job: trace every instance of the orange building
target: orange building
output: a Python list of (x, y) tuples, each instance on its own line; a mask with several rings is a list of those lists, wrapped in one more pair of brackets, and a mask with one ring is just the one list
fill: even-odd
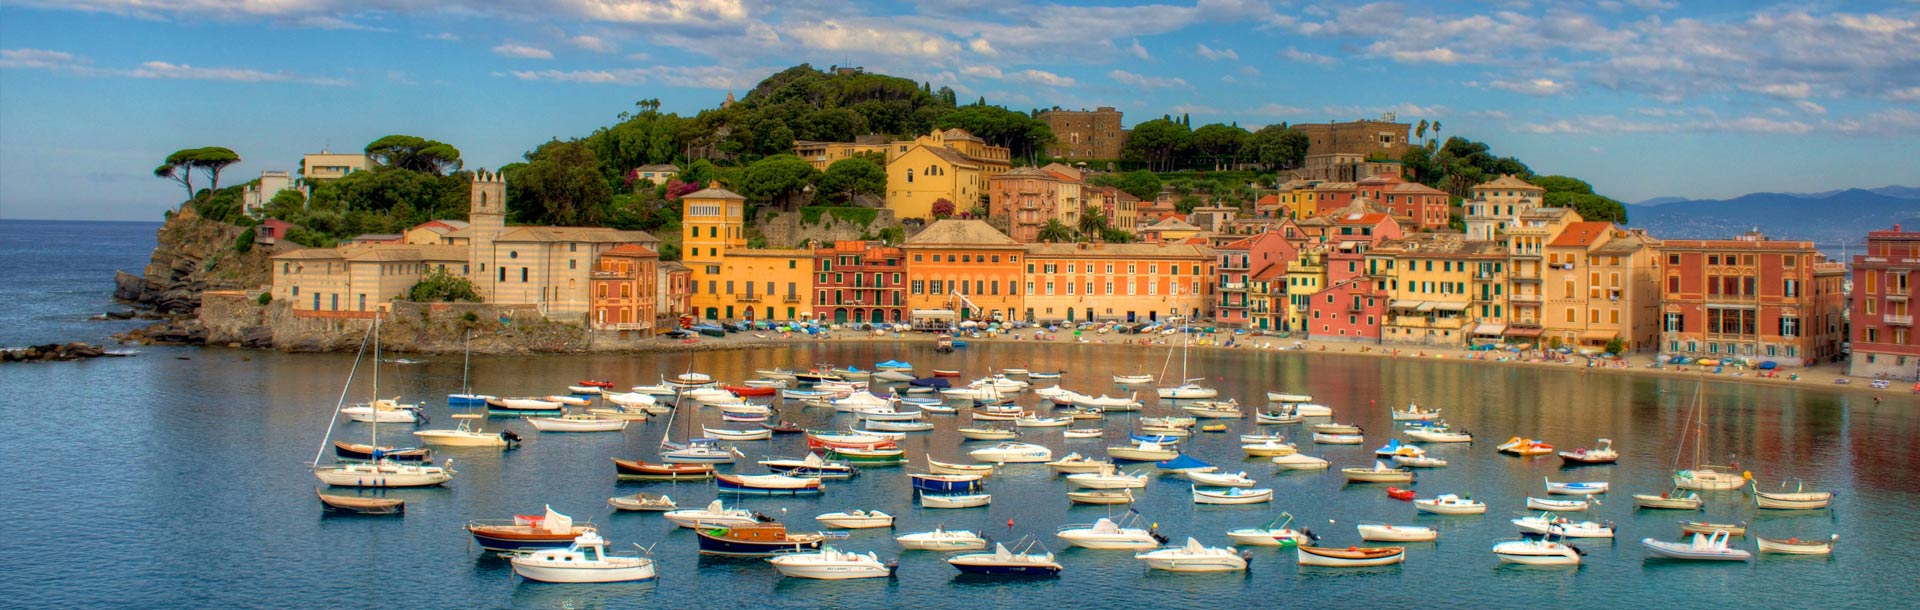
[(1200, 318), (1212, 311), (1211, 301), (1214, 285), (1215, 251), (1205, 245), (1179, 244), (1036, 243), (1027, 246), (1025, 305), (1024, 320), (1041, 322), (1107, 320), (1140, 321), (1176, 317)]
[(934, 222), (901, 245), (907, 259), (908, 290), (907, 302), (910, 309), (954, 310), (960, 318), (1014, 320), (1024, 306), (1020, 287), (1025, 247), (980, 220), (947, 219)]
[(636, 331), (645, 336), (652, 334), (656, 312), (658, 255), (653, 251), (635, 244), (622, 244), (600, 254), (590, 275), (590, 320), (594, 329), (625, 332)]

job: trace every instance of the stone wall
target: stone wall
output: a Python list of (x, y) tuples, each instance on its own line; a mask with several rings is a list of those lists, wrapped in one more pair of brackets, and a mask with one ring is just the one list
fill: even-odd
[(876, 234), (884, 227), (900, 225), (892, 210), (881, 208), (872, 210), (877, 214), (871, 223), (865, 225), (840, 219), (829, 213), (822, 213), (816, 222), (809, 224), (805, 222), (804, 215), (798, 211), (780, 211), (764, 209), (758, 212), (754, 227), (765, 238), (770, 248), (798, 248), (809, 238), (817, 245), (846, 240), (856, 240)]

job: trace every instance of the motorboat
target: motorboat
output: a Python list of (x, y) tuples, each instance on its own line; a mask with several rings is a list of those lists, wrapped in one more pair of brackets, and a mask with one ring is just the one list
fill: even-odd
[(1596, 446), (1592, 448), (1578, 448), (1571, 451), (1562, 451), (1557, 453), (1566, 465), (1587, 465), (1610, 464), (1615, 463), (1619, 456), (1617, 451), (1613, 449), (1611, 439), (1601, 438), (1596, 441)]
[(1035, 415), (1028, 415), (1015, 419), (1015, 426), (1020, 427), (1064, 427), (1068, 426), (1072, 423), (1072, 419), (1067, 417), (1043, 417)]
[(396, 498), (388, 498), (349, 496), (323, 493), (316, 490), (316, 495), (325, 509), (332, 512), (365, 515), (395, 515), (404, 513), (405, 500)]
[(1242, 444), (1241, 448), (1248, 457), (1274, 457), (1298, 453), (1297, 447), (1292, 444), (1269, 439), (1261, 442)]
[(1326, 405), (1314, 403), (1285, 403), (1284, 407), (1292, 410), (1299, 415), (1303, 417), (1312, 417), (1317, 418), (1333, 416), (1333, 411), (1331, 407)]
[(1106, 460), (1098, 460), (1085, 457), (1075, 451), (1055, 461), (1047, 462), (1047, 466), (1056, 473), (1065, 474), (1092, 473), (1100, 472), (1113, 467), (1113, 462)]
[(973, 475), (981, 477), (991, 476), (995, 469), (994, 464), (971, 464), (953, 463), (938, 461), (927, 457), (928, 472), (935, 474), (950, 475)]
[(938, 525), (935, 530), (901, 535), (894, 538), (902, 547), (909, 550), (954, 551), (986, 549), (988, 541), (980, 535), (968, 530), (946, 530)]
[(1411, 482), (1414, 478), (1414, 473), (1411, 469), (1389, 467), (1385, 463), (1376, 461), (1373, 467), (1346, 467), (1341, 469), (1343, 475), (1349, 483)]
[(663, 513), (662, 517), (682, 528), (695, 529), (703, 527), (727, 527), (748, 526), (771, 521), (771, 519), (752, 511), (740, 508), (726, 508), (720, 500), (716, 499), (704, 508), (674, 510)]
[(730, 446), (720, 445), (717, 439), (704, 438), (688, 439), (685, 445), (670, 443), (664, 444), (661, 455), (664, 462), (678, 464), (702, 464), (733, 463), (736, 457), (745, 457), (737, 450)]
[(1194, 484), (1190, 489), (1194, 504), (1217, 505), (1236, 505), (1253, 504), (1271, 502), (1274, 491), (1270, 488), (1202, 487)]
[(1018, 553), (1007, 550), (1005, 545), (996, 543), (994, 551), (990, 552), (954, 554), (945, 558), (948, 563), (964, 573), (1000, 576), (1055, 576), (1062, 570), (1062, 565), (1055, 561), (1052, 553), (1043, 551), (1035, 552), (1033, 547), (1038, 543), (1030, 543)]
[(1733, 536), (1744, 536), (1747, 529), (1746, 523), (1719, 523), (1695, 521), (1680, 521), (1682, 532), (1688, 534), (1725, 532)]
[(753, 423), (764, 422), (771, 418), (771, 413), (746, 413), (722, 412), (721, 419), (726, 422)]
[(1362, 541), (1387, 542), (1422, 542), (1433, 541), (1437, 539), (1438, 531), (1430, 527), (1416, 526), (1399, 526), (1388, 524), (1360, 524), (1356, 526)]
[(1422, 407), (1417, 404), (1410, 403), (1406, 410), (1390, 409), (1391, 419), (1395, 421), (1424, 421), (1436, 419), (1440, 416), (1440, 408), (1428, 408)]
[(1047, 372), (1039, 371), (1032, 371), (1027, 374), (1029, 380), (1037, 381), (1040, 380), (1059, 380), (1065, 371), (1051, 371)]
[(1005, 406), (986, 405), (975, 409), (970, 414), (971, 419), (975, 421), (1015, 421), (1028, 415), (1026, 411), (1020, 407), (1011, 405)]
[(427, 463), (432, 461), (431, 450), (423, 448), (407, 447), (376, 446), (368, 444), (333, 441), (336, 458), (367, 461), (385, 459), (401, 462)]
[(1146, 562), (1150, 569), (1177, 572), (1225, 572), (1246, 570), (1251, 558), (1249, 553), (1237, 551), (1231, 547), (1208, 547), (1190, 537), (1184, 545), (1134, 554), (1135, 558)]
[(795, 495), (824, 493), (824, 487), (819, 478), (795, 477), (777, 474), (754, 475), (718, 474), (715, 476), (718, 492), (728, 494), (774, 495)]
[(1036, 397), (1054, 402), (1057, 405), (1072, 405), (1072, 398), (1085, 396), (1071, 390), (1057, 386), (1050, 386), (1043, 388), (1037, 389), (1033, 392)]
[(1449, 461), (1443, 458), (1425, 455), (1423, 451), (1420, 455), (1395, 454), (1392, 458), (1393, 462), (1399, 466), (1414, 468), (1435, 468), (1449, 466)]
[(690, 371), (676, 376), (671, 379), (664, 380), (665, 384), (680, 390), (711, 387), (714, 383), (714, 379), (710, 375)]
[(618, 478), (622, 480), (655, 481), (684, 481), (705, 480), (714, 477), (716, 472), (711, 464), (687, 464), (657, 463), (635, 460), (624, 460), (614, 457)]
[(843, 398), (832, 399), (830, 403), (837, 411), (855, 413), (872, 410), (884, 417), (888, 413), (892, 412), (893, 399), (877, 396), (868, 392), (855, 392)]
[(784, 381), (797, 383), (798, 380), (794, 370), (783, 368), (776, 368), (772, 369), (759, 369), (754, 372), (761, 379), (779, 381)]
[(1154, 463), (1155, 467), (1164, 474), (1183, 474), (1197, 472), (1213, 472), (1219, 469), (1214, 465), (1186, 454), (1178, 454), (1173, 458)]
[(1016, 393), (1025, 390), (1030, 387), (1030, 383), (1010, 378), (1002, 374), (995, 374), (969, 383), (967, 387), (987, 389), (1005, 393)]
[(824, 533), (790, 533), (785, 525), (777, 523), (757, 523), (727, 527), (703, 527), (694, 529), (699, 541), (699, 554), (706, 555), (749, 557), (762, 557), (785, 553), (819, 551), (827, 537)]
[(992, 498), (991, 494), (980, 493), (968, 494), (932, 494), (921, 491), (920, 496), (921, 505), (925, 508), (933, 508), (950, 509), (979, 507), (989, 505)]
[(1099, 471), (1071, 474), (1065, 477), (1068, 483), (1078, 488), (1093, 489), (1144, 489), (1149, 478), (1146, 474), (1137, 472), (1129, 473), (1120, 472), (1110, 464)]
[(1100, 438), (1104, 436), (1104, 430), (1099, 428), (1076, 428), (1063, 431), (1063, 437), (1069, 439), (1085, 439)]
[(1266, 398), (1270, 403), (1307, 403), (1312, 402), (1312, 395), (1291, 393), (1269, 391), (1264, 393)]
[(1512, 519), (1512, 523), (1524, 534), (1544, 535), (1556, 535), (1568, 538), (1613, 538), (1615, 534), (1615, 525), (1611, 522), (1602, 523), (1587, 521), (1576, 522), (1544, 511), (1540, 516), (1531, 516)]
[(1793, 492), (1784, 491), (1786, 484), (1783, 480), (1781, 492), (1762, 492), (1757, 490), (1757, 482), (1752, 485), (1757, 508), (1779, 510), (1809, 510), (1825, 508), (1829, 506), (1834, 495), (1832, 492), (1804, 492), (1804, 482), (1798, 482)]
[(1073, 524), (1060, 527), (1055, 536), (1072, 546), (1100, 550), (1144, 550), (1156, 548), (1167, 540), (1154, 530), (1136, 527), (1142, 519), (1138, 512), (1130, 510), (1127, 517), (1123, 518), (1124, 524), (1108, 518), (1101, 518), (1090, 524)]
[(592, 523), (577, 524), (569, 517), (548, 507), (543, 515), (516, 515), (511, 519), (473, 520), (464, 526), (478, 546), (486, 550), (508, 552), (546, 548), (567, 548), (576, 537), (598, 530)]
[(1633, 497), (1637, 508), (1648, 509), (1699, 510), (1704, 506), (1704, 500), (1695, 492), (1677, 489), (1659, 494), (1635, 494)]
[(440, 466), (395, 462), (388, 459), (370, 462), (343, 462), (328, 466), (315, 467), (314, 473), (323, 484), (336, 487), (387, 488), (438, 486), (450, 481), (456, 472), (451, 467), (451, 460)]
[(1472, 434), (1467, 432), (1454, 432), (1449, 430), (1429, 428), (1425, 429), (1411, 429), (1404, 432), (1407, 437), (1418, 442), (1429, 443), (1470, 443), (1474, 440)]
[(721, 389), (735, 396), (744, 398), (751, 397), (773, 397), (777, 395), (780, 388), (770, 385), (723, 385)]
[(933, 377), (946, 378), (957, 378), (961, 376), (961, 370), (945, 369), (931, 369), (930, 373)]
[(1289, 425), (1304, 422), (1304, 417), (1294, 410), (1288, 409), (1277, 411), (1259, 411), (1255, 413), (1256, 425)]
[(871, 379), (875, 381), (893, 383), (903, 383), (912, 381), (917, 378), (908, 371), (886, 370), (873, 373)]
[(1357, 434), (1335, 434), (1316, 432), (1312, 436), (1312, 440), (1318, 444), (1341, 445), (1358, 445), (1364, 443), (1364, 436)]
[(1230, 530), (1225, 534), (1238, 545), (1285, 548), (1290, 547), (1312, 545), (1318, 538), (1309, 529), (1294, 530), (1289, 527), (1293, 519), (1292, 515), (1283, 512), (1276, 518), (1257, 528), (1245, 528)]
[(1029, 443), (1003, 442), (994, 446), (970, 451), (969, 456), (976, 461), (992, 463), (1042, 463), (1052, 459), (1052, 451), (1044, 446)]
[(546, 433), (618, 432), (625, 429), (630, 421), (623, 419), (604, 418), (591, 414), (567, 414), (559, 417), (526, 417), (526, 421), (536, 429)]
[(1603, 494), (1607, 492), (1610, 486), (1608, 482), (1555, 482), (1545, 478), (1546, 492), (1551, 495), (1584, 495)]
[(1141, 441), (1129, 446), (1116, 446), (1107, 448), (1107, 455), (1114, 460), (1143, 462), (1170, 460), (1180, 455), (1177, 450), (1160, 443)]
[(848, 479), (858, 474), (858, 469), (844, 462), (837, 462), (824, 459), (819, 454), (810, 452), (803, 458), (796, 459), (786, 458), (771, 458), (758, 461), (759, 464), (776, 473), (784, 474), (791, 477), (801, 477), (817, 479)]
[(1554, 447), (1550, 444), (1531, 439), (1526, 439), (1516, 436), (1508, 441), (1497, 446), (1499, 452), (1517, 456), (1530, 456), (1545, 455), (1554, 453)]
[(839, 551), (830, 546), (824, 546), (820, 551), (812, 553), (795, 553), (776, 556), (766, 560), (782, 575), (788, 577), (827, 580), (843, 580), (869, 578), (892, 577), (898, 567), (898, 562), (883, 563), (873, 552), (864, 554)]
[(588, 393), (597, 394), (604, 390), (613, 388), (614, 384), (610, 381), (605, 379), (585, 379), (577, 382), (577, 385), (570, 387), (586, 388), (588, 391), (582, 393)]
[(677, 503), (669, 496), (646, 493), (642, 492), (631, 496), (618, 496), (609, 498), (608, 505), (617, 510), (651, 512), (664, 512), (678, 509)]
[(1092, 490), (1080, 489), (1067, 492), (1067, 496), (1070, 502), (1077, 504), (1102, 505), (1113, 505), (1130, 504), (1134, 502), (1135, 498), (1131, 490)]
[(1313, 470), (1326, 469), (1330, 467), (1330, 462), (1321, 458), (1296, 453), (1296, 454), (1274, 457), (1270, 461), (1282, 469), (1291, 470)]
[(1137, 441), (1154, 442), (1165, 444), (1173, 444), (1179, 442), (1179, 439), (1191, 436), (1192, 432), (1191, 427), (1143, 423), (1140, 428), (1139, 433), (1131, 436), (1131, 440)]
[(500, 415), (550, 415), (564, 413), (565, 407), (562, 403), (535, 398), (495, 398), (487, 401), (489, 413)]
[(1316, 433), (1328, 434), (1351, 435), (1363, 434), (1363, 430), (1360, 426), (1353, 424), (1328, 423), (1309, 425), (1310, 430)]
[(1750, 552), (1728, 546), (1729, 533), (1723, 532), (1709, 533), (1694, 533), (1689, 542), (1673, 542), (1646, 538), (1642, 540), (1643, 547), (1649, 555), (1667, 559), (1705, 561), (1746, 561), (1752, 558)]
[(1775, 539), (1763, 537), (1756, 537), (1756, 542), (1759, 552), (1764, 553), (1792, 554), (1797, 555), (1830, 555), (1838, 538), (1838, 534), (1834, 534), (1830, 538), (1819, 540), (1803, 540), (1796, 537), (1783, 539)]
[(1540, 539), (1519, 538), (1499, 541), (1493, 545), (1492, 552), (1504, 563), (1527, 565), (1577, 565), (1581, 563), (1584, 552), (1576, 547), (1566, 544), (1564, 538), (1557, 542), (1550, 538)]
[(940, 493), (955, 493), (976, 491), (985, 487), (982, 475), (976, 474), (938, 474), (910, 473), (909, 478), (912, 489)]
[(855, 366), (849, 366), (844, 368), (835, 367), (830, 369), (830, 372), (844, 379), (854, 381), (871, 379), (872, 375), (872, 371), (863, 370)]
[(353, 421), (365, 423), (416, 423), (420, 418), (420, 406), (413, 404), (401, 404), (395, 399), (376, 399), (369, 403), (346, 407), (339, 410), (340, 414)]
[(1256, 482), (1243, 471), (1235, 473), (1203, 472), (1190, 472), (1181, 473), (1197, 486), (1214, 487), (1237, 487), (1241, 488), (1252, 487)]
[(1526, 507), (1530, 510), (1535, 510), (1557, 512), (1584, 512), (1599, 504), (1598, 498), (1585, 498), (1577, 500), (1558, 500), (1529, 497), (1526, 500)]
[(541, 398), (543, 400), (559, 403), (566, 406), (579, 407), (585, 407), (591, 405), (593, 401), (589, 398), (569, 395), (548, 395)]
[(554, 583), (606, 583), (648, 581), (657, 578), (653, 559), (636, 555), (618, 555), (607, 552), (606, 547), (608, 543), (595, 532), (589, 531), (575, 537), (566, 548), (543, 549), (509, 556), (512, 572), (531, 581)]
[(1190, 405), (1182, 406), (1182, 410), (1194, 417), (1202, 419), (1240, 419), (1245, 417), (1236, 400), (1229, 399), (1225, 401), (1202, 400)]
[(1372, 567), (1403, 563), (1405, 559), (1405, 547), (1348, 547), (1344, 549), (1327, 548), (1314, 546), (1300, 545), (1296, 549), (1299, 564), (1305, 566), (1334, 567)]
[(1463, 497), (1452, 494), (1443, 494), (1430, 499), (1418, 499), (1413, 501), (1417, 510), (1422, 512), (1451, 515), (1478, 514), (1484, 514), (1488, 506), (1483, 502), (1473, 500), (1469, 497)]
[(793, 375), (797, 383), (809, 385), (818, 385), (826, 383), (847, 381), (846, 379), (828, 370), (817, 369), (804, 372), (795, 372)]
[(1256, 433), (1239, 435), (1240, 442), (1244, 444), (1255, 443), (1260, 443), (1268, 441), (1284, 442), (1289, 438), (1285, 435), (1277, 432), (1258, 432)]
[(894, 516), (878, 511), (856, 510), (826, 513), (814, 517), (817, 521), (831, 526), (848, 529), (891, 528), (894, 522)]

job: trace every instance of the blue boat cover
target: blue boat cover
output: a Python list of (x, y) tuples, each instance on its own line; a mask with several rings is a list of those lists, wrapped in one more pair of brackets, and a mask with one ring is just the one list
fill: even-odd
[(889, 360), (875, 364), (875, 368), (911, 368), (910, 364), (906, 362), (895, 360)]
[(1376, 450), (1376, 454), (1387, 453), (1394, 453), (1401, 445), (1400, 441), (1397, 439), (1391, 439), (1388, 444)]
[(918, 387), (924, 387), (940, 389), (950, 388), (951, 384), (947, 379), (938, 377), (923, 378), (916, 379), (909, 382), (910, 385)]
[(1211, 464), (1182, 453), (1176, 456), (1176, 458), (1155, 463), (1156, 467), (1164, 469), (1181, 470), (1211, 467)]
[(1131, 440), (1141, 442), (1148, 442), (1160, 444), (1177, 444), (1180, 440), (1178, 436), (1164, 435), (1148, 435), (1130, 434)]

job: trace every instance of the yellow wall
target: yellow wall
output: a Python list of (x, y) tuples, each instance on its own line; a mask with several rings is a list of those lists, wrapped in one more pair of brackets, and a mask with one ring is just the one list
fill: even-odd
[[(931, 209), (934, 201), (945, 198), (954, 203), (956, 214), (966, 211), (981, 203), (981, 196), (985, 191), (985, 180), (979, 168), (959, 165), (950, 162), (923, 146), (916, 146), (907, 152), (896, 156), (887, 164), (888, 186), (885, 205), (899, 218), (932, 218)], [(935, 175), (929, 177), (926, 171), (935, 167)]]
[(811, 310), (813, 252), (806, 250), (755, 250), (738, 249), (728, 252), (719, 260), (683, 263), (692, 270), (694, 288), (690, 301), (695, 314), (703, 318), (721, 320), (743, 320), (749, 317), (747, 310), (752, 309), (751, 319), (781, 321), (809, 318)]

